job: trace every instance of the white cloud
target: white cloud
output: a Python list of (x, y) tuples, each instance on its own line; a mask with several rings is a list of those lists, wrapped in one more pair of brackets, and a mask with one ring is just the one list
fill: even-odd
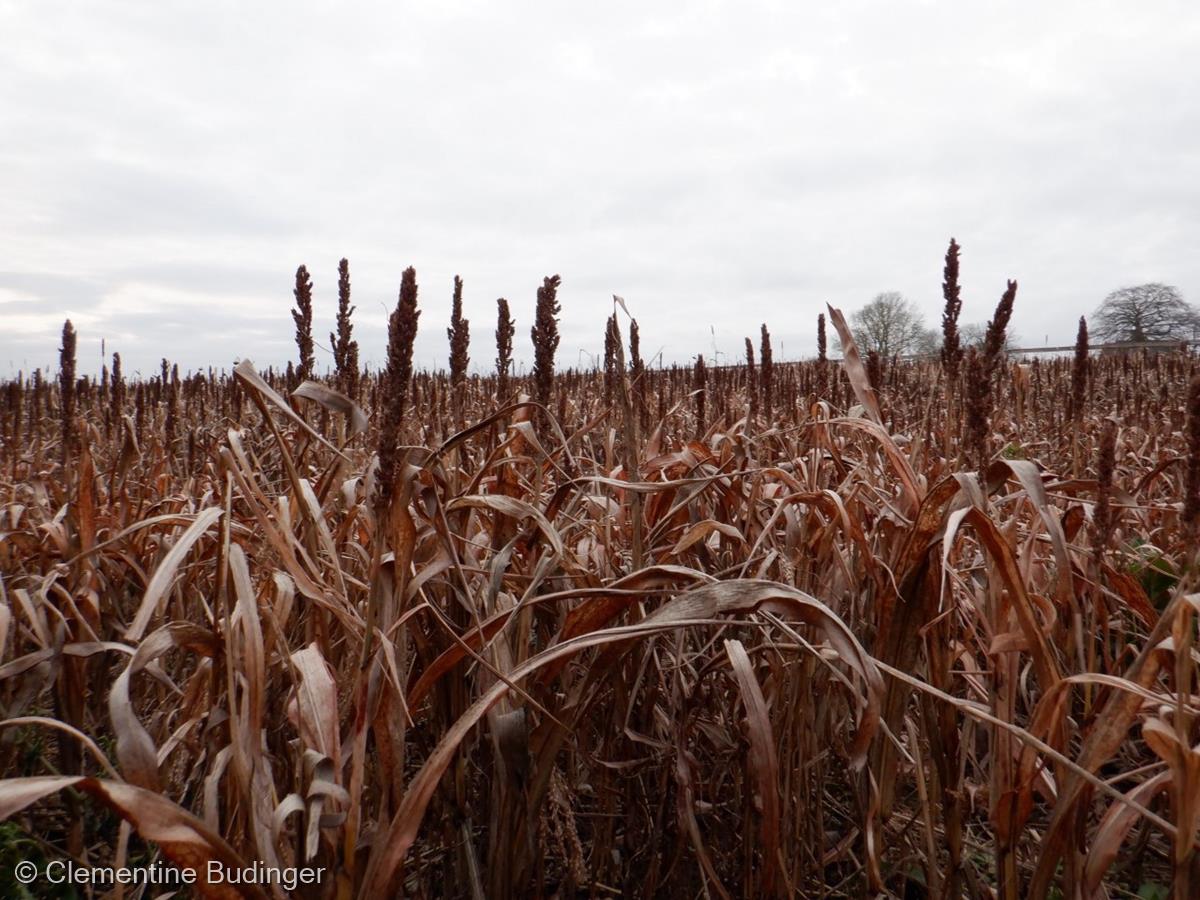
[(811, 352), (815, 319), (827, 300), (850, 310), (883, 289), (901, 289), (937, 321), (942, 253), (951, 234), (963, 244), (964, 318), (986, 320), (1008, 277), (1020, 280), (1014, 328), (1069, 343), (1077, 319), (1116, 286), (1150, 279), (1171, 282), (1200, 302), (1200, 263), (1192, 251), (1200, 229), (1200, 116), (1190, 94), (1199, 74), (1200, 11), (1191, 4), (898, 4), (860, 0), (822, 6), (712, 2), (649, 11), (643, 4), (457, 3), (349, 7), (329, 2), (162, 4), (99, 0), (94, 3), (0, 3), (0, 243), (0, 360), (53, 360), (62, 319), (72, 314), (82, 341), (121, 351), (128, 368), (152, 369), (162, 354), (194, 368), (244, 355), (279, 365), (290, 355), (292, 273), (305, 262), (316, 281), (319, 336), (332, 325), (336, 260), (350, 257), (363, 359), (381, 360), (384, 318), (406, 265), (417, 266), (423, 309), (417, 359), (442, 364), (452, 276), (463, 274), (477, 366), (487, 366), (498, 295), (511, 299), (522, 353), (541, 276), (561, 272), (565, 361), (599, 348), (611, 293), (622, 293), (641, 322), (644, 343), (679, 361), (712, 348), (711, 326), (730, 355), (766, 320), (792, 356)]

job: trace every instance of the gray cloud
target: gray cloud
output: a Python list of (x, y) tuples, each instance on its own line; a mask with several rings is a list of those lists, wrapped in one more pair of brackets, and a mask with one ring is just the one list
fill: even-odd
[(1189, 95), (1199, 73), (1200, 14), (1191, 4), (965, 4), (850, 2), (816, 8), (792, 4), (711, 2), (656, 13), (629, 2), (584, 9), (549, 3), (398, 5), (367, 11), (318, 2), (174, 6), (107, 0), (90, 4), (0, 2), (0, 242), (0, 356), (11, 370), (53, 363), (63, 317), (77, 320), (84, 370), (98, 367), (100, 339), (132, 369), (153, 370), (163, 354), (193, 369), (246, 356), (279, 366), (291, 355), (291, 273), (305, 262), (316, 282), (318, 338), (333, 326), (336, 260), (350, 257), (363, 359), (381, 363), (385, 321), (405, 265), (417, 266), (423, 310), (417, 363), (443, 366), (452, 276), (464, 276), (476, 367), (491, 365), (496, 296), (511, 299), (524, 354), (536, 287), (547, 273), (563, 274), (563, 361), (598, 351), (612, 292), (622, 294), (641, 321), (644, 345), (680, 362), (714, 348), (734, 356), (765, 320), (790, 357), (812, 353), (816, 318), (827, 300), (849, 311), (882, 290), (901, 290), (937, 322), (942, 253), (951, 234), (963, 244), (964, 320), (986, 320), (1010, 276), (1021, 281), (1013, 327), (1030, 343), (1070, 341), (1078, 318), (1115, 287), (1147, 280), (1168, 281), (1199, 302), (1200, 113)]

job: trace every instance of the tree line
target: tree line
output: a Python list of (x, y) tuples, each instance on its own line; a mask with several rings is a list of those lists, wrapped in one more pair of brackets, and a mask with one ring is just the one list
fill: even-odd
[[(1175, 340), (1182, 341), (1193, 340), (1200, 336), (1200, 309), (1186, 302), (1177, 287), (1156, 282), (1121, 288), (1108, 294), (1093, 313), (1089, 323), (1092, 340), (1101, 343), (1146, 342)], [(880, 292), (868, 303), (850, 316), (850, 324), (856, 342), (863, 353), (876, 352), (882, 357), (938, 354), (942, 345), (942, 335), (936, 330), (928, 327), (919, 308), (897, 291)], [(986, 328), (985, 324), (972, 322), (958, 325), (958, 334), (963, 346), (980, 345), (984, 340)], [(1019, 346), (1020, 338), (1009, 331), (1005, 347)]]

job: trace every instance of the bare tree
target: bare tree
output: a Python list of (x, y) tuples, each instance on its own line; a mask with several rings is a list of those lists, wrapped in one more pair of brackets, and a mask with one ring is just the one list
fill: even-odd
[(898, 292), (891, 291), (878, 294), (869, 304), (853, 313), (850, 318), (850, 325), (860, 352), (864, 354), (874, 351), (886, 359), (898, 355), (937, 351), (939, 344), (938, 334), (926, 328), (921, 314), (915, 306)]
[(1192, 339), (1200, 327), (1200, 311), (1185, 301), (1177, 288), (1159, 283), (1147, 283), (1114, 291), (1105, 298), (1091, 319), (1091, 330), (1094, 337), (1105, 342), (1172, 340)]
[(935, 329), (927, 328), (922, 328), (916, 340), (915, 345), (910, 352), (917, 355), (926, 356), (940, 356), (943, 344), (943, 335)]

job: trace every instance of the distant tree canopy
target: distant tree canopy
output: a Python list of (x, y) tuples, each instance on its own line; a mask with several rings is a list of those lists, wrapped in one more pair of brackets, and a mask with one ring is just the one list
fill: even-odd
[(1132, 342), (1191, 339), (1200, 328), (1200, 310), (1184, 301), (1178, 288), (1160, 283), (1147, 283), (1114, 291), (1107, 296), (1089, 321), (1089, 329), (1094, 339), (1104, 342)]
[(940, 347), (940, 335), (932, 329), (927, 328), (922, 315), (915, 305), (897, 291), (879, 293), (871, 302), (850, 315), (850, 326), (860, 352), (864, 354), (874, 351), (884, 358), (916, 354), (937, 353)]
[[(973, 322), (959, 325), (959, 334), (963, 347), (973, 346), (981, 347), (985, 339), (987, 328), (987, 322)], [(1004, 350), (1009, 350), (1020, 345), (1020, 336), (1006, 328)]]

